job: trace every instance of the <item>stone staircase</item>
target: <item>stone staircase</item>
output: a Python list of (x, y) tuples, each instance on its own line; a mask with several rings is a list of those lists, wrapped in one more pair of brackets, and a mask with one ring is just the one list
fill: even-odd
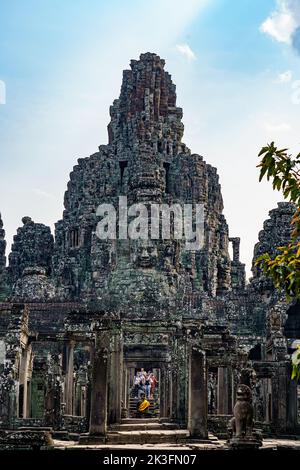
[(189, 436), (189, 431), (178, 429), (177, 425), (173, 423), (162, 422), (156, 418), (127, 418), (122, 420), (120, 424), (111, 426), (107, 436), (107, 444), (149, 444), (170, 443), (175, 444), (184, 443)]
[(178, 425), (175, 423), (165, 422), (160, 420), (156, 418), (126, 418), (122, 419), (120, 424), (111, 425), (110, 430), (127, 431), (132, 431), (136, 430), (140, 431), (161, 430), (161, 429), (168, 430), (174, 430), (178, 429)]

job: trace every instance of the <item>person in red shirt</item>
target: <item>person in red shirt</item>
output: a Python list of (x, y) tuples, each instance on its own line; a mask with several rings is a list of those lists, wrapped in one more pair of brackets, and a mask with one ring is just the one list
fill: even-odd
[(155, 373), (151, 373), (149, 377), (150, 379), (150, 386), (151, 384), (150, 393), (150, 398), (153, 399), (155, 389), (158, 383), (158, 381), (155, 375), (153, 374)]

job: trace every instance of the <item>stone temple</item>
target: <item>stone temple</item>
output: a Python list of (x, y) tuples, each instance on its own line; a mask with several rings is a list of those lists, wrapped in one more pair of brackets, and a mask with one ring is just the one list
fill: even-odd
[[(151, 403), (153, 429), (161, 430), (159, 439), (167, 439), (162, 430), (173, 430), (172, 439), (179, 442), (189, 439), (209, 440), (209, 436), (226, 437), (228, 422), (232, 416), (238, 384), (249, 385), (252, 391), (255, 426), (265, 435), (296, 435), (299, 431), (300, 412), (297, 383), (291, 381), (290, 354), (300, 334), (299, 307), (297, 303), (288, 303), (253, 263), (253, 278), (246, 284), (245, 267), (239, 256), (240, 238), (231, 235), (223, 213), (223, 203), (217, 170), (205, 162), (202, 156), (191, 152), (183, 142), (182, 108), (177, 107), (175, 87), (162, 59), (153, 53), (146, 53), (130, 63), (130, 69), (124, 71), (120, 95), (111, 106), (107, 145), (101, 145), (96, 153), (86, 158), (80, 158), (72, 170), (65, 194), (63, 218), (56, 223), (54, 236), (48, 227), (25, 216), (15, 235), (7, 266), (5, 232), (0, 218), (0, 446), (9, 439), (10, 432), (17, 431), (20, 440), (28, 433), (36, 437), (39, 430), (49, 430), (52, 435), (87, 442), (94, 439), (110, 443), (141, 442), (143, 435), (131, 433), (135, 403), (132, 395), (133, 377), (138, 369), (154, 370), (158, 378), (158, 391)], [(171, 235), (169, 239), (99, 239), (96, 229), (99, 218), (96, 212), (99, 204), (109, 203), (117, 207), (120, 196), (127, 196), (128, 206), (136, 203), (179, 204), (202, 204), (204, 208), (204, 243), (200, 250), (186, 251), (184, 241)], [(288, 240), (293, 206), (282, 201), (265, 222), (254, 250), (254, 260), (261, 253), (274, 250)], [(156, 442), (157, 434), (148, 431), (147, 442)]]

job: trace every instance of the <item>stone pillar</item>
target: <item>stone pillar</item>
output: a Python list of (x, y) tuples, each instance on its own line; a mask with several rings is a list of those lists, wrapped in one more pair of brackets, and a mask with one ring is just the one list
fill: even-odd
[[(45, 403), (46, 407), (45, 418), (46, 425), (54, 428), (55, 429), (59, 429), (62, 421), (61, 416), (61, 384), (60, 375), (56, 372), (58, 367), (54, 369), (50, 374), (48, 370), (47, 378), (45, 376), (45, 381), (47, 385), (46, 390), (46, 398)], [(53, 359), (53, 363), (56, 362), (55, 366), (59, 365), (58, 362), (59, 358), (57, 354)]]
[(27, 381), (29, 356), (28, 350), (27, 347), (24, 351), (24, 355), (22, 358), (22, 367), (23, 391), (23, 397), (22, 412), (22, 416), (23, 418), (27, 418), (27, 394), (28, 390)]
[(167, 370), (165, 365), (163, 365), (160, 370), (160, 417), (164, 419), (167, 415), (167, 399), (168, 401), (167, 392)]
[(22, 417), (25, 418), (29, 417), (29, 411), (28, 406), (29, 402), (28, 397), (28, 371), (30, 362), (31, 354), (31, 346), (27, 346), (23, 351), (21, 363), (20, 380), (20, 381), (23, 385), (23, 401), (24, 402), (19, 405), (22, 406)]
[(208, 435), (207, 430), (207, 396), (206, 363), (205, 353), (194, 348), (192, 348), (190, 353), (189, 366), (189, 412), (188, 427), (192, 438), (207, 439)]
[(171, 416), (172, 420), (176, 421), (178, 417), (178, 369), (176, 365), (177, 364), (174, 364), (171, 373)]
[(119, 423), (121, 419), (121, 401), (122, 379), (123, 358), (122, 343), (121, 335), (118, 333), (113, 336), (111, 341), (112, 343), (110, 353), (110, 362), (109, 366), (110, 372), (110, 377), (108, 389), (108, 401), (109, 405), (108, 410), (108, 420), (109, 424)]
[(123, 403), (124, 409), (128, 409), (129, 403), (128, 391), (129, 385), (129, 372), (127, 366), (126, 368), (126, 364), (123, 364)]
[(104, 333), (98, 333), (96, 338), (95, 351), (93, 363), (93, 369), (91, 393), (91, 402), (90, 425), (89, 434), (94, 435), (105, 436), (107, 429), (107, 359), (108, 347), (107, 338)]
[(81, 393), (80, 410), (80, 415), (86, 417), (86, 396), (87, 386), (86, 384), (83, 388), (82, 386)]
[(170, 418), (171, 408), (171, 376), (169, 366), (168, 364), (165, 364), (161, 367), (160, 372), (160, 417), (163, 418)]
[(238, 263), (240, 260), (240, 239), (239, 237), (235, 237), (233, 238), (229, 238), (229, 240), (232, 244), (233, 252), (233, 262)]
[(287, 392), (288, 394), (287, 385), (287, 380), (289, 377), (289, 370), (286, 364), (284, 364), (280, 367), (278, 380), (279, 384), (278, 391), (279, 389), (279, 398), (278, 417), (278, 421), (279, 427), (281, 432), (285, 432), (287, 428)]
[(88, 383), (88, 373), (86, 365), (81, 365), (78, 370), (76, 374), (76, 384), (74, 388), (74, 403), (73, 408), (74, 406), (74, 415), (86, 417), (86, 395)]
[(74, 390), (73, 399), (73, 410), (72, 414), (75, 416), (81, 416), (81, 392), (82, 386), (80, 381), (78, 372), (77, 372), (73, 389)]
[(171, 417), (172, 403), (172, 368), (170, 364), (168, 364), (167, 367), (167, 385), (166, 394), (167, 398), (166, 407), (166, 415), (169, 419)]
[(288, 410), (287, 423), (288, 431), (295, 433), (296, 433), (296, 429), (298, 422), (297, 411), (298, 413), (297, 392), (297, 382), (298, 381), (289, 379), (288, 384)]
[(121, 422), (122, 414), (122, 407), (124, 403), (122, 399), (123, 374), (124, 364), (123, 340), (123, 336), (121, 334), (119, 337), (119, 355), (117, 364), (119, 369), (118, 376), (118, 386), (119, 390), (118, 395), (118, 401), (117, 405), (116, 422)]
[(74, 361), (74, 349), (75, 343), (72, 339), (66, 346), (66, 368), (65, 391), (65, 401), (66, 405), (65, 412), (68, 415), (72, 415), (73, 411), (73, 383)]
[(219, 367), (218, 370), (217, 394), (217, 414), (225, 415), (229, 413), (229, 385), (228, 368), (226, 367)]
[(237, 368), (234, 368), (232, 371), (232, 387), (231, 406), (231, 413), (232, 415), (235, 404), (235, 401), (237, 388), (240, 382), (240, 377), (239, 372)]
[[(88, 379), (86, 387), (85, 409), (85, 415), (89, 423), (90, 420), (91, 408), (92, 384), (92, 366), (88, 366), (87, 373)], [(92, 362), (93, 360), (93, 349), (94, 348), (90, 347), (90, 358)]]
[(285, 432), (287, 427), (287, 369), (286, 364), (279, 364), (276, 372), (272, 378), (272, 425), (275, 432)]
[(189, 399), (188, 394), (189, 394), (188, 385), (189, 376), (188, 373), (189, 355), (188, 348), (185, 342), (184, 338), (181, 337), (178, 346), (178, 361), (177, 365), (178, 369), (177, 381), (178, 391), (177, 419), (181, 425), (187, 426), (188, 420), (188, 403)]
[(178, 409), (179, 403), (179, 391), (180, 373), (180, 369), (178, 353), (178, 340), (176, 336), (174, 336), (173, 341), (172, 347), (171, 364), (172, 364), (170, 381), (171, 393), (171, 410), (170, 414), (172, 421), (177, 421), (179, 417)]

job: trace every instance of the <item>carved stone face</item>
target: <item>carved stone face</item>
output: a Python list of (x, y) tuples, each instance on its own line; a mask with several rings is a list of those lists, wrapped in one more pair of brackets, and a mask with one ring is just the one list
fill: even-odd
[(135, 264), (137, 267), (146, 268), (150, 268), (155, 267), (156, 263), (157, 265), (158, 254), (156, 246), (150, 241), (145, 240), (138, 245), (136, 249), (135, 258)]
[(281, 317), (279, 312), (273, 311), (268, 316), (269, 325), (272, 330), (280, 330), (281, 326)]

